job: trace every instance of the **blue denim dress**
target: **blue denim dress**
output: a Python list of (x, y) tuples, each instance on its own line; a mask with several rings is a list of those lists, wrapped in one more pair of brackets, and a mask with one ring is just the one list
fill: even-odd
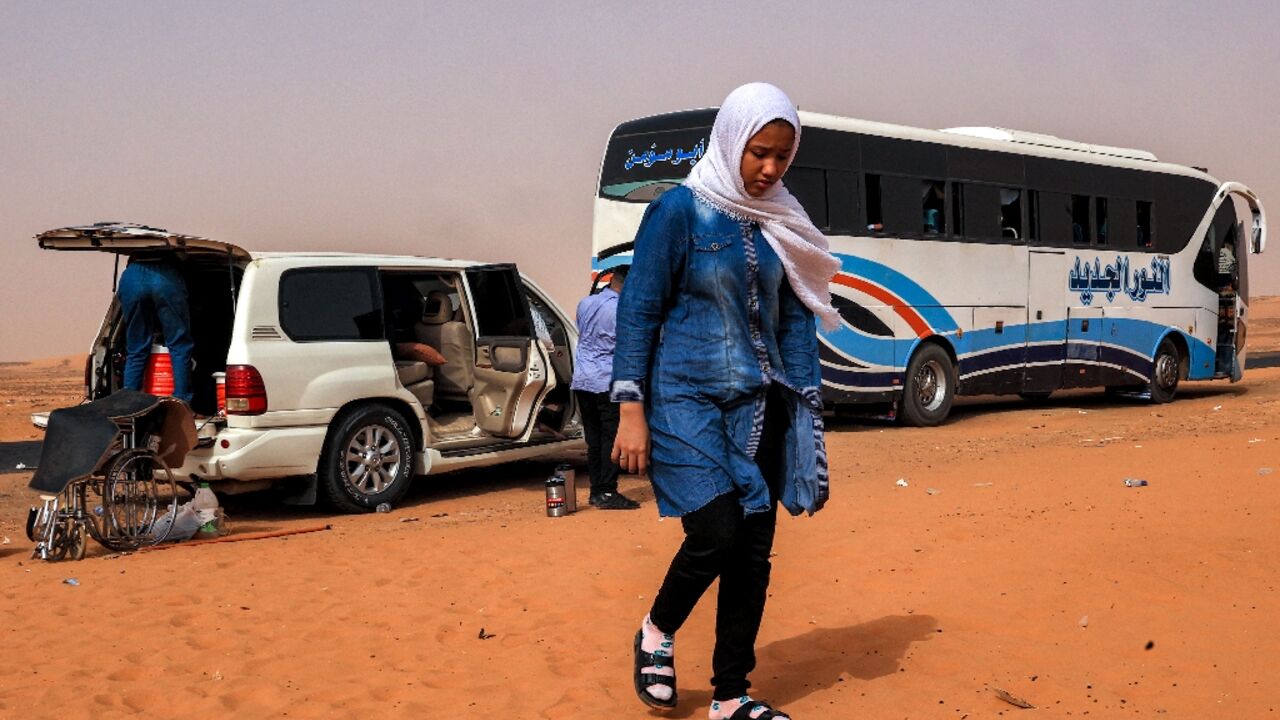
[(771, 386), (780, 389), (790, 421), (785, 440), (780, 502), (792, 514), (818, 511), (829, 493), (821, 413), (820, 376), (815, 317), (792, 292), (779, 258), (753, 221), (729, 216), (682, 185), (663, 194), (648, 207), (636, 237), (633, 264), (619, 303), (611, 396), (614, 402), (644, 401), (651, 435), (650, 475), (662, 516), (680, 516), (698, 509), (722, 494), (736, 491), (745, 513), (764, 512), (772, 507), (768, 486), (754, 460), (763, 424), (766, 397)]

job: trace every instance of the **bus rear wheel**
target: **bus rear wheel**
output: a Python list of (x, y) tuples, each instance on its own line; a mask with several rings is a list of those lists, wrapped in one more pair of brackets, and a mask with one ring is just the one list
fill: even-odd
[(1176, 346), (1171, 339), (1165, 338), (1159, 345), (1153, 364), (1152, 375), (1147, 387), (1152, 402), (1158, 404), (1170, 402), (1174, 397), (1180, 380), (1184, 373), (1183, 368), (1184, 363)]
[(957, 381), (954, 366), (947, 352), (940, 346), (930, 343), (923, 346), (914, 354), (907, 368), (900, 408), (900, 416), (905, 424), (918, 427), (935, 426), (943, 422), (949, 413), (954, 398)]

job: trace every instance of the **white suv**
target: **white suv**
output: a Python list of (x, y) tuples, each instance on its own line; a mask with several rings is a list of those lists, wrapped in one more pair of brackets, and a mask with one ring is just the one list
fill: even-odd
[[(317, 495), (343, 511), (364, 511), (402, 498), (413, 476), (578, 450), (583, 436), (570, 388), (577, 330), (562, 311), (512, 264), (482, 264), (450, 259), (334, 253), (250, 253), (237, 246), (141, 226), (111, 223), (51, 230), (36, 236), (41, 248), (113, 252), (118, 254), (172, 252), (188, 286), (194, 344), (193, 411), (212, 417), (177, 476), (210, 483), (219, 491), (232, 494), (286, 483), (294, 503), (316, 502)], [(122, 386), (125, 335), (118, 305), (113, 299), (86, 361), (86, 397), (95, 400)], [(396, 349), (420, 350), (427, 345), (443, 355), (444, 365), (392, 358)], [(225, 372), (225, 413), (218, 412), (214, 374)], [(43, 426), (45, 413), (33, 420)]]

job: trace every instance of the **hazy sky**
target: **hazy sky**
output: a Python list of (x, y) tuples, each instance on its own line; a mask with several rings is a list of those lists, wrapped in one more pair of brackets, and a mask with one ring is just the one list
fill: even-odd
[[(334, 249), (513, 260), (570, 308), (588, 282), (592, 197), (605, 141), (614, 124), (637, 116), (717, 104), (736, 84), (759, 79), (779, 84), (806, 110), (926, 127), (997, 125), (1152, 151), (1163, 160), (1205, 166), (1218, 178), (1244, 181), (1280, 210), (1280, 165), (1274, 145), (1280, 125), (1280, 2), (961, 2), (954, 0), (885, 3), (819, 2), (484, 2), (377, 3), (283, 2), (0, 2), (0, 258), (7, 276), (0, 284), (0, 361), (84, 352), (111, 297), (111, 256), (39, 251), (31, 237), (44, 229), (104, 220), (139, 222), (264, 250)], [(1280, 242), (1252, 264), (1254, 294), (1280, 293)]]

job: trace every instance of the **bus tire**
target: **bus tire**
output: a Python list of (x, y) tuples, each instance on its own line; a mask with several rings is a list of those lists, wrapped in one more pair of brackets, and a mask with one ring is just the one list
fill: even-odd
[(907, 367), (899, 414), (905, 424), (917, 427), (935, 426), (943, 422), (949, 413), (954, 399), (957, 382), (955, 368), (947, 352), (937, 344), (926, 343), (914, 354)]
[(412, 479), (413, 467), (413, 442), (406, 420), (398, 411), (381, 404), (370, 404), (352, 408), (338, 416), (333, 423), (322, 454), (318, 475), (320, 493), (330, 507), (343, 512), (354, 513), (374, 511), (382, 502), (394, 505), (404, 496)]
[(1183, 360), (1175, 344), (1171, 339), (1166, 337), (1159, 345), (1153, 363), (1152, 375), (1147, 387), (1152, 403), (1161, 404), (1169, 402), (1173, 399), (1183, 373)]

